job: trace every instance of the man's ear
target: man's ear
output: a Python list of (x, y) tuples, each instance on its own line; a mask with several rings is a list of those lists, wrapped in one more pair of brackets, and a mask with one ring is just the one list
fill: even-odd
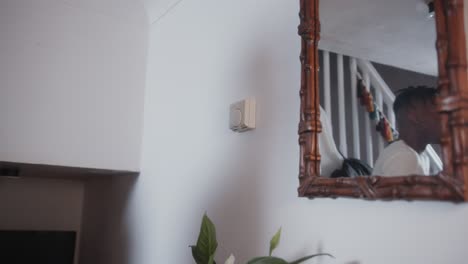
[(420, 125), (424, 122), (423, 121), (421, 118), (420, 112), (419, 114), (417, 110), (418, 109), (413, 108), (411, 109), (407, 109), (406, 113), (406, 117), (409, 122), (415, 125)]

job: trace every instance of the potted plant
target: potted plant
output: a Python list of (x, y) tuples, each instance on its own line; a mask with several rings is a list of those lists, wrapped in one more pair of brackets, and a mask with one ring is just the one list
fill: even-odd
[[(205, 213), (203, 217), (199, 235), (197, 241), (196, 245), (191, 245), (192, 255), (197, 264), (216, 264), (214, 258), (218, 244), (216, 238), (216, 233), (215, 226)], [(318, 256), (325, 256), (334, 257), (327, 253), (320, 253), (303, 257), (291, 262), (286, 261), (284, 259), (272, 256), (273, 251), (275, 250), (279, 243), (281, 235), (281, 227), (272, 238), (270, 242), (270, 246), (269, 255), (267, 256), (256, 257), (250, 260), (247, 264), (298, 264)], [(225, 262), (225, 264), (234, 264), (235, 260), (234, 256), (232, 254)]]

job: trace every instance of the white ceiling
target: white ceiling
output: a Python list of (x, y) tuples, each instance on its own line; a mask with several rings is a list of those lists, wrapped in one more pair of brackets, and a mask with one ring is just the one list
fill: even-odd
[(322, 36), (320, 44), (321, 48), (375, 61), (384, 64), (432, 75), (437, 75), (437, 61), (435, 45), (436, 37), (435, 20), (428, 17), (427, 7), (424, 0), (321, 0), (320, 5), (320, 15), (322, 26)]
[[(147, 26), (147, 19), (145, 9), (143, 5), (142, 1), (138, 0), (55, 0), (70, 6), (87, 10), (109, 17), (126, 24), (140, 26)], [(53, 4), (54, 1), (48, 0)]]
[(148, 18), (150, 24), (152, 24), (162, 17), (169, 10), (173, 8), (179, 3), (183, 0), (142, 0), (143, 3), (146, 9), (147, 14)]
[[(431, 75), (437, 75), (437, 60), (435, 46), (436, 35), (434, 19), (429, 19), (425, 0), (320, 0), (320, 14), (322, 26), (322, 35), (320, 48), (370, 60), (380, 63)], [(182, 0), (142, 0), (146, 9), (149, 23), (154, 23), (169, 10), (177, 5)], [(299, 1), (295, 0), (298, 6)]]

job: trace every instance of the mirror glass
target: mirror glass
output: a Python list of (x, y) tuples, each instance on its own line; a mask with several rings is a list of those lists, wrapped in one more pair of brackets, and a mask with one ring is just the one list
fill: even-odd
[(370, 175), (386, 176), (433, 175), (441, 171), (443, 166), (439, 147), (440, 135), (440, 123), (436, 105), (437, 89), (437, 64), (435, 20), (431, 1), (419, 0), (328, 0), (320, 2), (321, 38), (319, 43), (320, 55), (320, 93), (322, 132), (319, 136), (321, 159), (321, 175), (325, 177), (350, 177)]

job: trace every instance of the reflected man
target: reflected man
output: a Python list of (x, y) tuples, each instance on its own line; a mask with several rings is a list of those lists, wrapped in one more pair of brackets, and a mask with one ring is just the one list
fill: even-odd
[(430, 162), (429, 158), (424, 152), (428, 144), (436, 144), (440, 143), (441, 132), (440, 117), (437, 111), (435, 102), (437, 90), (433, 88), (422, 86), (416, 87), (408, 87), (397, 92), (397, 96), (393, 104), (393, 108), (396, 118), (399, 134), (399, 140), (393, 142), (384, 149), (377, 160), (373, 171), (373, 175), (386, 176), (428, 175), (430, 174)]

